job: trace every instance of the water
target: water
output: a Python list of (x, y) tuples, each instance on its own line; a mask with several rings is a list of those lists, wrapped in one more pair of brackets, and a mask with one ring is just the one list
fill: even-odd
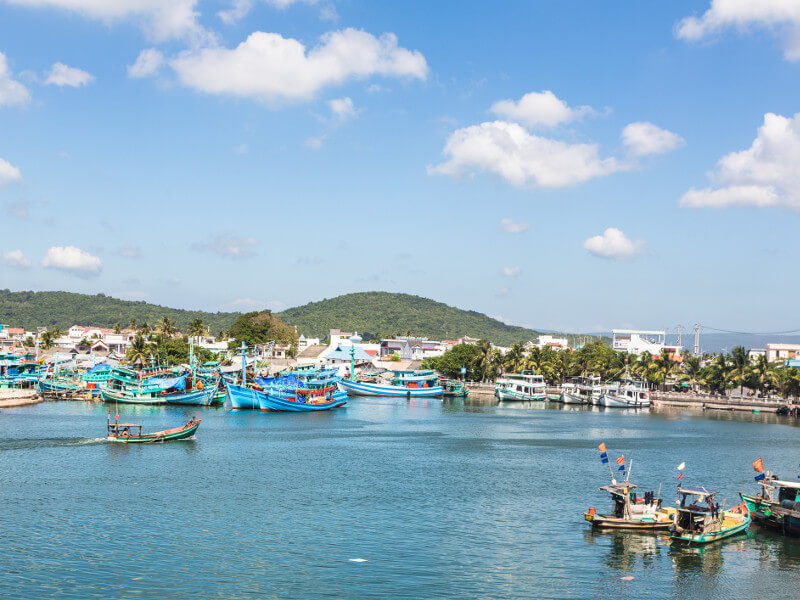
[(609, 480), (596, 448), (604, 440), (613, 459), (623, 452), (632, 463), (634, 481), (673, 500), (677, 464), (686, 461), (685, 483), (719, 488), (727, 506), (737, 502), (737, 491), (754, 489), (752, 461), (759, 456), (786, 479), (794, 479), (800, 467), (800, 430), (794, 421), (770, 415), (648, 413), (482, 406), (448, 402), (362, 398), (353, 400), (346, 408), (317, 414), (232, 413), (227, 410), (120, 406), (121, 419), (143, 422), (150, 431), (180, 424), (196, 413), (203, 421), (196, 440), (154, 445), (124, 445), (103, 441), (106, 406), (79, 402), (48, 403), (0, 412), (0, 597), (27, 598), (339, 598), (497, 598), (794, 598), (800, 582), (800, 542), (759, 530), (697, 551), (671, 548), (660, 538), (641, 534), (593, 533), (580, 514), (590, 505), (606, 511), (609, 499), (596, 488)]

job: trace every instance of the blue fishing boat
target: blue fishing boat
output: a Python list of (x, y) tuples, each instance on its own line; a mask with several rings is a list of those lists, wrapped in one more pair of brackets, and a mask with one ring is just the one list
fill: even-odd
[(282, 411), (305, 412), (325, 410), (344, 405), (348, 400), (346, 392), (337, 390), (336, 383), (335, 370), (325, 370), (321, 372), (313, 370), (303, 370), (303, 379), (293, 374), (280, 375), (272, 378), (257, 377), (253, 383), (245, 386), (238, 385), (229, 380), (226, 383), (232, 408), (237, 409), (259, 409), (263, 411)]
[(438, 385), (436, 372), (432, 370), (397, 370), (392, 372), (392, 377), (385, 383), (368, 381), (361, 381), (358, 377), (354, 379), (348, 378), (341, 379), (338, 383), (340, 389), (352, 395), (405, 397), (441, 397), (444, 391), (442, 386)]
[(0, 353), (0, 388), (25, 388), (36, 387), (42, 368), (36, 360), (36, 354), (27, 352), (23, 354), (5, 353)]

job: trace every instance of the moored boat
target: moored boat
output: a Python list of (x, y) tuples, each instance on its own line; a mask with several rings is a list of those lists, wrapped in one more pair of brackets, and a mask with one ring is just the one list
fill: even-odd
[(361, 381), (357, 378), (343, 378), (338, 383), (339, 389), (351, 395), (404, 397), (441, 397), (444, 391), (442, 386), (436, 383), (437, 376), (434, 370), (397, 370), (392, 372), (391, 379), (387, 383)]
[(662, 499), (657, 497), (650, 491), (641, 496), (637, 496), (634, 490), (637, 486), (627, 481), (599, 487), (599, 489), (610, 494), (614, 505), (611, 514), (597, 514), (593, 506), (584, 514), (584, 518), (595, 528), (625, 529), (647, 531), (667, 530), (672, 524), (675, 508), (662, 508)]
[(467, 398), (469, 393), (468, 391), (465, 382), (458, 380), (443, 379), (439, 381), (443, 388), (443, 397), (454, 398)]
[(751, 523), (751, 517), (744, 502), (730, 509), (721, 510), (719, 504), (714, 502), (714, 498), (718, 492), (709, 490), (703, 487), (689, 488), (679, 487), (678, 491), (679, 505), (674, 516), (674, 523), (669, 527), (671, 542), (692, 546), (705, 545), (746, 531)]
[(627, 408), (646, 408), (650, 406), (650, 392), (645, 382), (628, 379), (618, 385), (604, 388), (599, 401), (600, 406)]
[(754, 521), (760, 525), (776, 529), (787, 535), (800, 536), (800, 482), (795, 482), (780, 480), (778, 476), (768, 471), (764, 472), (762, 459), (758, 459), (754, 464), (754, 469), (760, 473), (755, 479), (761, 488), (760, 492), (754, 495), (745, 494), (740, 492), (740, 496)]
[(184, 439), (192, 437), (199, 427), (201, 420), (193, 417), (189, 422), (182, 426), (162, 431), (151, 433), (142, 433), (142, 424), (119, 423), (117, 418), (112, 424), (109, 413), (107, 428), (107, 439), (111, 441), (127, 443), (154, 443), (171, 441)]
[(547, 396), (546, 391), (546, 384), (543, 377), (530, 370), (524, 370), (519, 374), (513, 374), (502, 377), (496, 381), (495, 390), (495, 396), (502, 401), (541, 401), (546, 400)]

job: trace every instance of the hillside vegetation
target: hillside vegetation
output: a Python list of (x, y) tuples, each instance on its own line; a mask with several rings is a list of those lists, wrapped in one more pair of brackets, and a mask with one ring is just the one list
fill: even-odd
[(63, 292), (41, 292), (0, 290), (0, 323), (33, 331), (37, 326), (58, 327), (64, 330), (75, 324), (111, 328), (118, 323), (126, 328), (133, 319), (139, 325), (148, 322), (152, 328), (165, 316), (170, 318), (178, 330), (186, 332), (194, 319), (199, 318), (215, 334), (221, 331), (227, 331), (233, 324), (240, 313), (214, 313), (176, 309), (147, 303), (143, 301), (128, 301), (112, 298), (102, 294), (92, 295)]
[(277, 314), (284, 322), (297, 326), (299, 332), (307, 336), (326, 337), (332, 327), (348, 331), (357, 331), (365, 340), (409, 334), (439, 340), (452, 340), (467, 335), (471, 337), (486, 339), (498, 345), (510, 345), (517, 341), (535, 340), (538, 332), (521, 327), (507, 325), (476, 311), (467, 311), (425, 298), (408, 294), (381, 292), (365, 292), (344, 295), (285, 310)]

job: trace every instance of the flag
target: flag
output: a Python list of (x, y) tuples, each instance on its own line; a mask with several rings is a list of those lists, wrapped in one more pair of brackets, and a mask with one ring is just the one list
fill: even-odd
[(624, 471), (625, 469), (625, 465), (623, 464), (617, 469), (620, 471)]
[(604, 454), (601, 454), (601, 460), (602, 464), (606, 464), (610, 461), (609, 460), (606, 453), (602, 453)]
[(755, 476), (755, 480), (758, 481), (765, 479), (765, 475), (762, 471), (762, 473), (759, 473), (759, 475)]
[(753, 462), (753, 467), (755, 471), (759, 472), (763, 472), (764, 470), (763, 460), (764, 459), (760, 458)]
[(677, 470), (682, 471), (685, 467), (685, 462), (682, 462), (677, 468)]
[(683, 473), (681, 473), (677, 478), (677, 480), (682, 480), (683, 476)]
[(601, 443), (598, 447), (598, 448), (601, 453), (605, 453), (606, 451), (606, 447), (604, 443)]
[(620, 456), (616, 461), (617, 464), (620, 465), (624, 465), (624, 455), (622, 456)]

